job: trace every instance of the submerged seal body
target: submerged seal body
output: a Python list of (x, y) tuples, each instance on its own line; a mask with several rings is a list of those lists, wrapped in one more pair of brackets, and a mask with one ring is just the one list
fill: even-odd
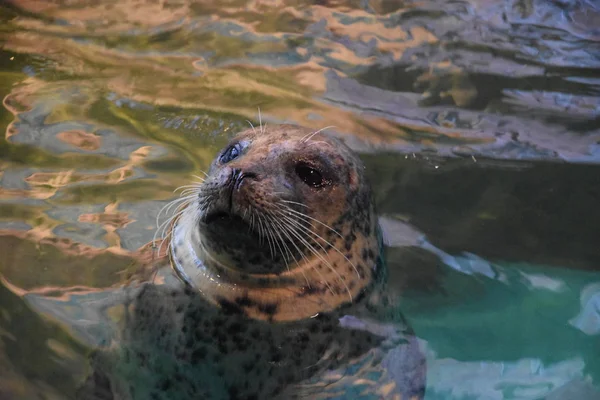
[(240, 132), (217, 156), (203, 182), (190, 187), (171, 230), (170, 253), (172, 264), (181, 281), (170, 285), (145, 285), (136, 295), (117, 348), (95, 355), (94, 373), (80, 392), (79, 398), (122, 398), (141, 399), (332, 398), (360, 398), (360, 392), (379, 398), (423, 398), (426, 365), (415, 338), (390, 296), (384, 292), (382, 246), (372, 195), (360, 159), (339, 140), (298, 126), (286, 125)]

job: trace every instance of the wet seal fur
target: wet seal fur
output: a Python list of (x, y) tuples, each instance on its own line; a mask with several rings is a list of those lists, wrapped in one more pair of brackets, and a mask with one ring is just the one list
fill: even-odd
[(204, 182), (190, 187), (171, 231), (170, 249), (173, 267), (184, 283), (178, 281), (160, 285), (146, 284), (134, 294), (117, 347), (95, 353), (92, 363), (94, 371), (76, 396), (81, 399), (168, 399), (359, 398), (361, 394), (388, 399), (422, 399), (425, 386), (425, 359), (412, 332), (390, 296), (382, 289), (385, 279), (381, 240), (371, 193), (360, 159), (338, 140), (301, 127), (286, 125), (241, 132), (216, 158)]

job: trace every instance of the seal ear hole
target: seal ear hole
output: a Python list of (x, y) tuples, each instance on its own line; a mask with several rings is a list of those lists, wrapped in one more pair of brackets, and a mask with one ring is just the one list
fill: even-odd
[(300, 179), (306, 184), (311, 187), (316, 188), (320, 188), (329, 185), (331, 182), (324, 178), (322, 173), (317, 169), (310, 165), (304, 162), (298, 162), (295, 167), (295, 172)]

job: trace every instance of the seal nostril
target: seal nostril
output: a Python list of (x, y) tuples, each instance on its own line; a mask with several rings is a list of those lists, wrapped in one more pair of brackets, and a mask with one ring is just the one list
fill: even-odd
[(253, 172), (246, 172), (244, 173), (243, 174), (244, 178), (249, 178), (254, 180), (258, 180), (258, 174), (257, 174)]
[(241, 170), (236, 168), (232, 168), (230, 174), (226, 184), (232, 186), (237, 186), (241, 176)]
[(239, 189), (242, 183), (245, 179), (250, 179), (257, 180), (259, 176), (255, 173), (251, 172), (241, 172), (241, 170), (235, 170), (232, 174), (232, 180), (234, 189)]

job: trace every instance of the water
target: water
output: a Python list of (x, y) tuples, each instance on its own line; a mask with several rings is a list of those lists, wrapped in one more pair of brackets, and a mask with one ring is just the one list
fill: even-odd
[(592, 0), (369, 1), (143, 2), (39, 2), (23, 1), (4, 2), (0, 9), (0, 83), (3, 99), (0, 118), (5, 134), (0, 145), (0, 399), (69, 398), (85, 377), (88, 349), (108, 344), (122, 315), (122, 284), (147, 273), (148, 251), (139, 250), (152, 240), (157, 212), (173, 195), (173, 188), (189, 183), (233, 133), (258, 120), (258, 107), (267, 123), (292, 122), (315, 128), (329, 127), (362, 154), (373, 184), (387, 242), (390, 279), (402, 287), (402, 309), (426, 349), (428, 360), (427, 399), (600, 399), (600, 251), (596, 245), (600, 232), (600, 72), (600, 6)]

